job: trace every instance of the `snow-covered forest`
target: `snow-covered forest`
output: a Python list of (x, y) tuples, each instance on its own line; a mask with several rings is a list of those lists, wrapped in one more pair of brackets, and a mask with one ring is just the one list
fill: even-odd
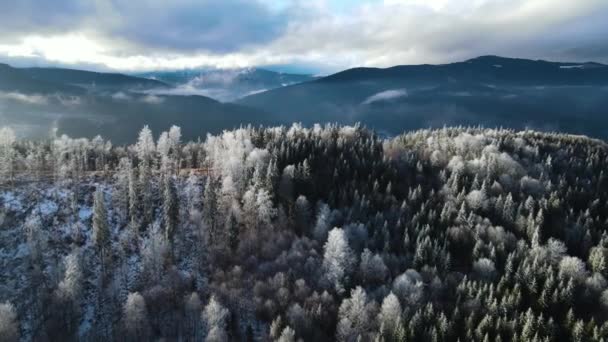
[(298, 126), (238, 129), (195, 142), (181, 141), (178, 126), (156, 137), (144, 127), (135, 146), (115, 146), (101, 138), (76, 140), (65, 136), (38, 142), (18, 140), (10, 129), (0, 129), (0, 341), (142, 341), (163, 339), (167, 341), (597, 341), (608, 339), (608, 178), (608, 145), (601, 141), (571, 135), (472, 128), (449, 128), (417, 131), (386, 140), (363, 127), (317, 126), (306, 128)]

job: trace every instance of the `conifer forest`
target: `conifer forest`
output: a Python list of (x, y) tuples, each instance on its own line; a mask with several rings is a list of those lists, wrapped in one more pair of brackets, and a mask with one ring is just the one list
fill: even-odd
[(0, 129), (0, 341), (464, 341), (608, 341), (608, 146), (604, 141), (568, 134), (465, 127), (419, 130), (387, 138), (361, 125), (296, 125), (276, 127), (243, 127), (194, 141), (183, 140), (179, 126), (161, 133), (144, 126), (135, 145), (114, 145), (103, 138), (77, 139), (63, 135), (36, 141), (17, 139), (11, 128)]

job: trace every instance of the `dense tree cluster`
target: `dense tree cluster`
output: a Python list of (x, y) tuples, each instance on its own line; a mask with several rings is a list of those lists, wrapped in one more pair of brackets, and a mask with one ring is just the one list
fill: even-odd
[(296, 125), (289, 127), (237, 129), (196, 142), (182, 142), (177, 126), (155, 138), (146, 126), (134, 146), (115, 146), (102, 139), (74, 139), (64, 136), (41, 142), (18, 141), (9, 129), (0, 130), (0, 263), (0, 332), (1, 338), (31, 340), (84, 340), (283, 341), (599, 341), (608, 339), (608, 178), (608, 145), (601, 141), (571, 135), (474, 128), (451, 128), (418, 131), (384, 140), (365, 128), (330, 125), (307, 128)]

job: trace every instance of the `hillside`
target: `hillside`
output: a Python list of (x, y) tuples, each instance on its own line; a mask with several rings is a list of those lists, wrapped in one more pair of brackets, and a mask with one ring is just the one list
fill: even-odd
[(158, 71), (136, 74), (136, 76), (162, 81), (173, 85), (175, 88), (168, 91), (168, 93), (196, 94), (208, 96), (221, 101), (233, 101), (245, 96), (291, 85), (315, 80), (317, 78), (310, 75), (283, 73), (257, 68), (244, 68), (240, 69), (218, 69), (200, 70)]
[(67, 69), (43, 68), (15, 68), (2, 64), (0, 68), (0, 122), (15, 129), (20, 138), (37, 139), (45, 139), (54, 134), (67, 134), (73, 136), (92, 138), (98, 134), (117, 143), (133, 143), (136, 138), (136, 131), (145, 124), (158, 131), (168, 129), (173, 123), (184, 127), (183, 132), (185, 138), (194, 140), (205, 137), (207, 133), (215, 133), (249, 124), (273, 124), (272, 116), (259, 110), (229, 103), (225, 104), (204, 96), (156, 95), (150, 91), (171, 88), (167, 84), (157, 81), (118, 74), (100, 73)]
[(157, 88), (165, 88), (169, 85), (160, 81), (114, 73), (105, 73), (59, 68), (24, 68), (20, 70), (34, 80), (54, 83), (74, 85), (92, 90), (118, 91), (123, 90), (143, 90)]
[(608, 66), (596, 63), (563, 63), (485, 56), (462, 62), (442, 65), (427, 65), (397, 66), (385, 69), (365, 68), (350, 69), (315, 81), (273, 90), (243, 98), (238, 103), (257, 108), (309, 124), (316, 122), (337, 122), (349, 124), (361, 122), (382, 132), (394, 135), (403, 130), (454, 125), (469, 125), (500, 126), (518, 129), (533, 128), (541, 130), (552, 130), (608, 138), (608, 124), (604, 116), (604, 109), (608, 104)]
[(183, 141), (177, 126), (155, 138), (146, 126), (133, 146), (118, 146), (102, 139), (89, 140), (64, 137), (45, 142), (16, 141), (10, 129), (0, 131), (0, 260), (0, 327), (25, 340), (145, 340), (366, 341), (495, 341), (520, 340), (599, 341), (608, 338), (608, 236), (605, 229), (608, 218), (608, 146), (604, 141), (564, 134), (471, 128), (449, 128), (415, 131), (384, 140), (362, 126), (315, 126), (311, 128), (293, 127), (241, 128), (194, 142)]

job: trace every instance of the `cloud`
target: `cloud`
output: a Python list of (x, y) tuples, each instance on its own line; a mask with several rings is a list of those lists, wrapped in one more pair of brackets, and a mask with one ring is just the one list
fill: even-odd
[(158, 0), (97, 0), (93, 1), (61, 0), (56, 1), (24, 0), (0, 5), (0, 19), (3, 29), (0, 35), (0, 56), (12, 60), (21, 58), (55, 64), (84, 65), (89, 68), (125, 70), (176, 69), (206, 66), (225, 68), (271, 65), (312, 65), (320, 72), (329, 72), (353, 66), (373, 66), (384, 67), (401, 64), (434, 63), (450, 62), (487, 54), (560, 60), (608, 62), (608, 42), (604, 37), (608, 31), (608, 2), (604, 0), (583, 0), (562, 2), (558, 7), (553, 0), (375, 0), (341, 1), (339, 6), (328, 0), (283, 0), (279, 1), (261, 0), (178, 0), (169, 2)]
[(160, 0), (135, 0), (127, 1), (105, 0), (88, 1), (68, 0), (49, 1), (33, 0), (21, 0), (17, 2), (0, 2), (0, 21), (3, 29), (0, 35), (5, 42), (14, 43), (26, 38), (42, 38), (81, 35), (102, 45), (104, 52), (111, 52), (115, 54), (139, 54), (143, 52), (184, 53), (200, 52), (215, 53), (227, 53), (236, 51), (245, 47), (267, 42), (279, 36), (287, 26), (288, 22), (284, 10), (273, 9), (260, 1), (252, 0), (179, 0), (168, 2)]
[(36, 105), (42, 106), (43, 105), (54, 104), (58, 104), (65, 107), (74, 107), (82, 104), (83, 100), (77, 96), (71, 96), (60, 94), (60, 93), (48, 95), (34, 94), (28, 94), (17, 92), (0, 92), (0, 101), (3, 100), (13, 101), (25, 104)]
[(9, 100), (28, 104), (41, 105), (46, 105), (49, 99), (45, 96), (41, 95), (31, 95), (15, 92), (0, 92), (0, 100)]
[(126, 93), (122, 91), (120, 91), (111, 95), (111, 98), (115, 100), (122, 101), (128, 101), (132, 100), (132, 97)]
[(172, 51), (202, 51), (216, 53), (225, 53), (237, 51), (243, 48), (269, 42), (280, 35), (287, 26), (287, 19), (282, 12), (273, 11), (257, 1), (245, 0), (200, 1), (190, 0), (180, 0), (170, 3), (163, 1), (116, 1), (109, 11), (124, 18), (109, 29), (111, 34), (135, 43), (137, 48)]
[(150, 94), (140, 98), (140, 101), (148, 104), (152, 104), (155, 105), (160, 104), (164, 102), (164, 98), (162, 97)]
[(361, 104), (370, 104), (376, 102), (382, 101), (386, 101), (402, 97), (406, 97), (408, 94), (406, 89), (396, 89), (392, 90), (388, 90), (380, 92), (369, 97)]

